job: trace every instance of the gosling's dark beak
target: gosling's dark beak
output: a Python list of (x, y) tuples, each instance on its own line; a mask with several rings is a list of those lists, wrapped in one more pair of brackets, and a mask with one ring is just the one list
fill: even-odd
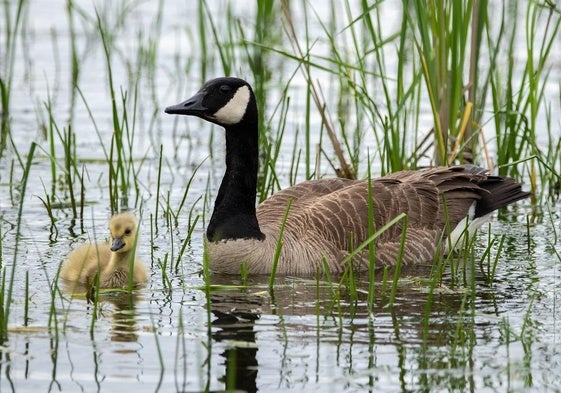
[(183, 102), (166, 108), (164, 113), (173, 114), (203, 116), (209, 109), (203, 105), (203, 100), (206, 94), (202, 91), (195, 94), (194, 96)]
[(112, 252), (115, 252), (123, 248), (126, 244), (123, 240), (122, 238), (118, 237), (119, 238), (114, 238), (113, 240), (110, 248)]

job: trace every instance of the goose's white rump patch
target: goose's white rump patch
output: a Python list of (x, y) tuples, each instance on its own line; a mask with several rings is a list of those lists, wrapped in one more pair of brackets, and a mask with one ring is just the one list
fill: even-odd
[(473, 237), (478, 228), (490, 221), (494, 213), (492, 212), (478, 218), (474, 218), (475, 214), (475, 209), (476, 203), (474, 202), (471, 206), (466, 217), (460, 221), (456, 227), (451, 232), (448, 239), (445, 240), (445, 253), (447, 254), (452, 250), (457, 251), (462, 247), (462, 242), (467, 235), (469, 238)]
[(231, 125), (239, 123), (242, 119), (246, 111), (250, 98), (250, 92), (249, 87), (244, 85), (239, 88), (227, 104), (217, 111), (213, 116), (219, 123), (226, 125)]

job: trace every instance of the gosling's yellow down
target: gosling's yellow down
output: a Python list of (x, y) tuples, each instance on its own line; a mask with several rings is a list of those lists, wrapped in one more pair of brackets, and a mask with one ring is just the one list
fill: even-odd
[[(109, 223), (110, 238), (109, 242), (83, 245), (71, 252), (61, 270), (60, 277), (66, 281), (89, 285), (94, 282), (95, 276), (99, 271), (99, 287), (104, 289), (124, 287), (128, 285), (131, 268), (130, 263), (134, 253), (134, 247), (137, 234), (137, 220), (131, 213), (121, 213), (112, 217)], [(148, 278), (147, 269), (141, 260), (135, 257), (132, 274), (134, 286), (145, 284)]]

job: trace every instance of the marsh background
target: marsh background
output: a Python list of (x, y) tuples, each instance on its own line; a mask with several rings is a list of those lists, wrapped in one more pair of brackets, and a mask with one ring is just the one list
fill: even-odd
[[(0, 21), (0, 74), (2, 101), (0, 161), (0, 390), (5, 391), (113, 391), (133, 388), (137, 391), (208, 391), (235, 387), (249, 391), (560, 391), (561, 353), (559, 348), (560, 274), (559, 234), (561, 50), (559, 10), (555, 2), (517, 1), (427, 2), (307, 1), (60, 1), (22, 0), (2, 2)], [(276, 277), (272, 292), (267, 277), (204, 276), (202, 237), (224, 168), (223, 130), (200, 121), (163, 115), (163, 108), (191, 96), (207, 78), (235, 74), (253, 84), (260, 104), (261, 157), (259, 198), (307, 178), (338, 175), (365, 177), (411, 167), (467, 159), (522, 180), (535, 196), (506, 210), (458, 256), (413, 269), (403, 268), (397, 281), (392, 270), (380, 271), (373, 282), (364, 276)], [(70, 295), (57, 285), (58, 270), (68, 252), (83, 242), (105, 239), (108, 217), (119, 210), (133, 210), (141, 219), (138, 254), (151, 268), (150, 284), (140, 290), (103, 293), (91, 304), (82, 294)]]

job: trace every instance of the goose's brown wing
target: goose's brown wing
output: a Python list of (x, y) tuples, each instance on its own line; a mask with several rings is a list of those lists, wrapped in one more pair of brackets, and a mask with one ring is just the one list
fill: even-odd
[[(466, 216), (473, 202), (480, 199), (485, 190), (478, 186), (476, 180), (483, 179), (484, 175), (466, 172), (461, 169), (436, 168), (431, 170), (400, 172), (371, 181), (373, 201), (374, 228), (379, 229), (403, 212), (407, 215), (406, 241), (403, 258), (405, 263), (414, 263), (429, 260), (433, 258), (443, 231), (448, 222), (451, 229)], [(304, 241), (319, 236), (324, 240), (324, 248), (337, 253), (342, 258), (368, 238), (368, 184), (367, 180), (357, 181), (334, 181), (330, 179), (304, 183), (284, 190), (276, 202), (286, 205), (289, 198), (293, 198), (290, 217), (285, 230), (296, 232), (296, 236)], [(401, 234), (404, 222), (400, 221), (383, 233), (376, 241), (377, 259), (384, 264), (394, 264), (400, 245)], [(284, 208), (274, 213), (262, 214), (261, 224), (277, 225), (282, 219)], [(262, 213), (268, 212), (264, 205)]]
[[(371, 181), (374, 229), (378, 230), (403, 212), (407, 216), (406, 240), (403, 255), (403, 263), (418, 263), (432, 260), (439, 247), (442, 237), (451, 231), (469, 214), (474, 202), (482, 201), (482, 205), (487, 207), (481, 216), (497, 208), (527, 196), (518, 183), (501, 177), (487, 176), (481, 168), (469, 166), (457, 166), (452, 168), (439, 167), (415, 171), (402, 171)], [(354, 181), (339, 179), (327, 179), (303, 183), (277, 193), (258, 208), (258, 216), (261, 227), (279, 228), (289, 199), (293, 200), (285, 230), (301, 242), (320, 245), (327, 252), (338, 256), (333, 264), (337, 263), (368, 238), (368, 180)], [(376, 239), (376, 257), (380, 264), (394, 264), (398, 254), (404, 221), (400, 220)], [(338, 271), (337, 266), (332, 266), (332, 271)]]
[[(407, 215), (406, 241), (403, 256), (403, 263), (415, 263), (431, 260), (434, 256), (445, 222), (439, 188), (431, 180), (421, 177), (409, 177), (401, 180), (392, 178), (384, 178), (371, 182), (374, 230), (380, 229), (403, 212)], [(299, 222), (303, 225), (295, 230), (302, 230), (301, 237), (305, 241), (307, 236), (315, 237), (319, 233), (325, 240), (325, 249), (336, 249), (339, 261), (369, 237), (368, 220), (368, 181), (361, 181), (318, 198), (290, 222)], [(400, 220), (376, 238), (376, 255), (377, 263), (386, 265), (396, 263), (404, 221)], [(462, 203), (453, 199), (452, 203), (455, 216), (451, 220), (456, 224), (465, 216), (471, 204), (477, 197), (477, 193), (471, 192), (471, 199), (464, 197)], [(464, 204), (464, 210), (461, 216), (459, 206)], [(367, 261), (367, 254), (361, 254)], [(331, 270), (336, 271), (335, 265)]]

